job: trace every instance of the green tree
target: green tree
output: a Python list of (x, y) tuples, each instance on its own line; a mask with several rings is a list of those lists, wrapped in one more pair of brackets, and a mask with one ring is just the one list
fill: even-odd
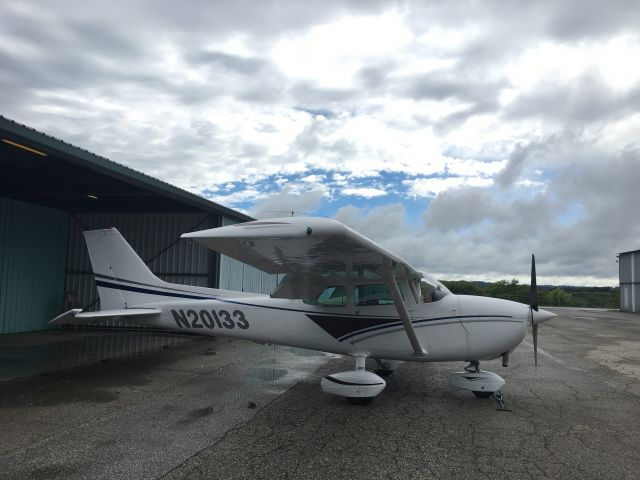
[(486, 289), (486, 293), (492, 297), (501, 298), (509, 298), (517, 296), (520, 294), (519, 281), (516, 279), (512, 279), (511, 281), (505, 280), (500, 280), (490, 285)]
[(557, 287), (548, 293), (548, 298), (551, 305), (558, 306), (571, 306), (572, 299), (572, 295), (566, 292), (559, 287)]
[(480, 295), (483, 293), (480, 288), (471, 282), (462, 280), (456, 281), (445, 281), (441, 282), (454, 294), (473, 295)]

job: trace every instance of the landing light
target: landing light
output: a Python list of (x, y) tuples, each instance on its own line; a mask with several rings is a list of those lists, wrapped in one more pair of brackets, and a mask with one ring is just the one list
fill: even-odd
[(98, 197), (94, 195), (90, 194), (86, 194), (86, 197), (96, 200), (98, 199)]
[(6, 139), (2, 139), (2, 141), (13, 146), (23, 149), (41, 156), (47, 156), (47, 154), (38, 150), (28, 147), (12, 141)]

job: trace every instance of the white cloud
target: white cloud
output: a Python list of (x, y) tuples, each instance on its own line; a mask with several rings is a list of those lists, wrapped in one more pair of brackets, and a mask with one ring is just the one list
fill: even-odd
[[(517, 276), (521, 270), (519, 252), (542, 249), (541, 271), (553, 279), (611, 279), (609, 252), (633, 248), (639, 232), (613, 218), (634, 218), (637, 202), (629, 178), (637, 178), (640, 122), (640, 5), (619, 2), (597, 3), (541, 1), (524, 16), (522, 2), (377, 2), (241, 0), (237, 2), (198, 2), (188, 10), (168, 2), (135, 2), (127, 12), (107, 1), (88, 7), (81, 2), (64, 2), (51, 9), (46, 2), (4, 2), (0, 7), (0, 100), (4, 115), (193, 192), (208, 192), (216, 202), (256, 212), (325, 209), (372, 233), (390, 249), (398, 249), (418, 264), (450, 278), (456, 274), (487, 278)], [(406, 205), (391, 204), (380, 210), (357, 209), (368, 203), (391, 202), (407, 197)], [(566, 223), (568, 205), (584, 213)], [(415, 226), (423, 218), (434, 227), (434, 232)]]
[(289, 216), (291, 211), (298, 215), (311, 212), (319, 205), (323, 198), (323, 192), (319, 190), (309, 191), (301, 193), (293, 192), (288, 188), (280, 192), (270, 194), (262, 197), (250, 210), (250, 214), (258, 218), (271, 218)]
[(420, 178), (402, 181), (408, 188), (408, 194), (413, 197), (432, 197), (438, 194), (457, 187), (464, 186), (486, 187), (493, 184), (493, 180), (489, 178), (475, 177), (448, 177), (444, 178), (436, 177), (431, 178)]
[(349, 196), (356, 196), (366, 198), (372, 198), (379, 197), (387, 195), (387, 193), (384, 189), (369, 187), (351, 187), (349, 188), (345, 188), (341, 190), (341, 194)]
[(370, 16), (348, 16), (326, 24), (316, 26), (301, 35), (288, 36), (277, 42), (271, 53), (273, 60), (288, 77), (309, 79), (323, 86), (332, 87), (350, 87), (353, 83), (353, 77), (362, 63), (363, 59), (372, 58), (387, 54), (409, 43), (413, 36), (397, 13), (388, 12), (380, 15)]
[(640, 48), (638, 35), (623, 34), (612, 38), (607, 41), (583, 42), (576, 44), (559, 44), (553, 41), (547, 41), (534, 48), (526, 50), (515, 60), (504, 67), (510, 81), (520, 89), (525, 90), (533, 88), (546, 78), (555, 78), (561, 81), (567, 81), (578, 77), (585, 72), (596, 68), (606, 79), (611, 86), (620, 89), (627, 89), (635, 85), (640, 79), (640, 64), (628, 60), (640, 57)]
[(542, 182), (528, 179), (524, 179), (516, 182), (516, 186), (520, 187), (533, 188), (544, 188), (546, 183)]
[(326, 176), (322, 175), (309, 175), (304, 177), (303, 177), (299, 180), (306, 183), (320, 183), (324, 181)]
[(254, 188), (247, 188), (235, 192), (227, 193), (221, 192), (214, 195), (209, 195), (206, 197), (217, 203), (224, 204), (232, 204), (243, 203), (250, 200), (253, 201), (261, 200), (267, 197), (267, 194)]
[(455, 159), (447, 162), (447, 169), (449, 174), (458, 176), (471, 177), (481, 176), (482, 177), (492, 177), (504, 168), (507, 162), (503, 160), (488, 162), (475, 160), (459, 159)]
[[(384, 242), (395, 243), (398, 235), (407, 229), (406, 224), (406, 211), (403, 205), (396, 203), (370, 209), (358, 208), (351, 205), (348, 205), (337, 210), (335, 218), (361, 233), (387, 246)], [(396, 246), (391, 246), (390, 251), (398, 253)]]

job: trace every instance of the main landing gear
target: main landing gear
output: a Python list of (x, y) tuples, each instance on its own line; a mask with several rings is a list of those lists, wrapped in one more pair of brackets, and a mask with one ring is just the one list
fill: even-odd
[(374, 373), (365, 370), (365, 365), (366, 355), (355, 356), (355, 371), (342, 372), (325, 376), (321, 382), (321, 387), (324, 392), (327, 393), (344, 397), (348, 399), (350, 403), (357, 405), (366, 405), (375, 397), (380, 394), (387, 384), (384, 379)]
[[(321, 388), (326, 393), (344, 397), (351, 403), (357, 405), (366, 405), (384, 390), (387, 382), (376, 373), (391, 373), (395, 368), (391, 369), (391, 363), (378, 362), (383, 371), (374, 373), (365, 369), (366, 355), (355, 355), (355, 370), (337, 373), (325, 376), (321, 382)], [(450, 386), (470, 391), (478, 398), (495, 398), (499, 410), (505, 410), (502, 394), (500, 390), (505, 384), (505, 380), (495, 373), (481, 370), (479, 361), (471, 361), (462, 372), (453, 373), (450, 378)]]
[(378, 367), (373, 371), (378, 375), (384, 378), (388, 377), (395, 372), (396, 369), (403, 363), (402, 361), (373, 358)]

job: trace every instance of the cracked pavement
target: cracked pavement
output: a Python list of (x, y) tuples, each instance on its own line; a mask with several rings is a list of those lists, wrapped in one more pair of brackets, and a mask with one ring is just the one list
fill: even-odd
[[(497, 412), (494, 399), (477, 399), (469, 392), (451, 390), (448, 385), (449, 374), (462, 369), (463, 363), (403, 364), (387, 381), (387, 388), (369, 406), (352, 406), (342, 399), (323, 394), (318, 386), (322, 375), (353, 368), (352, 359), (323, 356), (239, 342), (195, 342), (146, 359), (104, 365), (0, 384), (0, 414), (3, 426), (0, 436), (0, 478), (248, 478), (335, 479), (514, 478), (637, 479), (640, 461), (640, 315), (581, 309), (550, 309), (560, 315), (540, 326), (538, 370), (534, 368), (530, 336), (511, 356), (509, 369), (501, 367), (500, 361), (482, 362), (481, 367), (505, 377), (505, 406), (512, 411)], [(216, 355), (203, 355), (206, 348), (216, 350)], [(258, 405), (255, 409), (246, 408), (249, 399)]]

